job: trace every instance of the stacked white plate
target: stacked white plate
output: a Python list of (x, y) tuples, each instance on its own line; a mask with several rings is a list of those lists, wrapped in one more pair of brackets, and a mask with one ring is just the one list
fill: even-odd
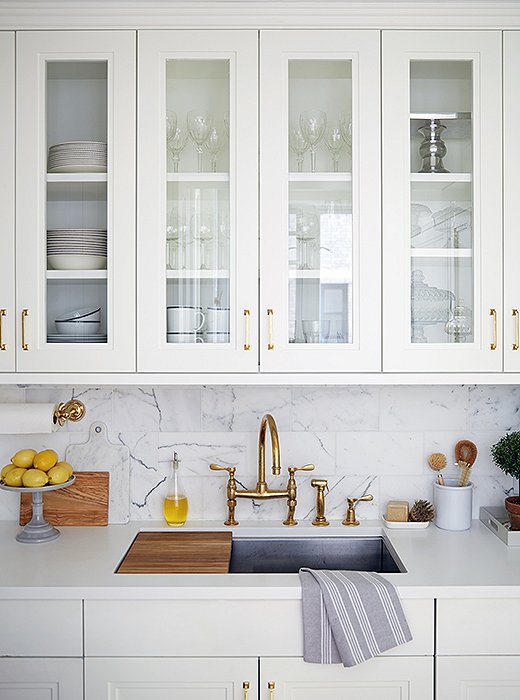
[(89, 270), (106, 269), (107, 257), (107, 231), (100, 229), (48, 229), (47, 234), (47, 261), (49, 269), (60, 270)]
[(86, 172), (106, 172), (107, 166), (107, 144), (102, 142), (90, 141), (74, 141), (61, 143), (49, 147), (47, 167), (49, 173)]
[(82, 336), (74, 334), (53, 334), (49, 333), (47, 337), (47, 343), (107, 343), (107, 334), (95, 334), (87, 336)]

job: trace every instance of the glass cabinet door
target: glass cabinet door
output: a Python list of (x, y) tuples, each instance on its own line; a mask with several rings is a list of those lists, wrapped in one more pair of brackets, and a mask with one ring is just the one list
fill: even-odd
[(135, 257), (134, 251), (135, 125), (135, 40), (132, 32), (22, 32), (17, 40), (18, 111), (17, 154), (17, 300), (20, 328), (17, 367), (23, 371), (135, 371), (135, 305), (134, 301)]
[(256, 196), (257, 168), (257, 36), (255, 32), (144, 32), (140, 32), (140, 126), (139, 137), (140, 191), (139, 218), (139, 370), (179, 372), (257, 371), (256, 312), (257, 282), (257, 213)]
[(379, 121), (379, 44), (377, 32), (309, 31), (265, 32), (261, 36), (261, 366), (263, 370), (328, 372), (335, 371), (376, 371), (380, 370)]
[(0, 172), (0, 321), (0, 372), (15, 371), (15, 311), (14, 266), (15, 202), (14, 178), (15, 166), (14, 141), (15, 125), (14, 32), (0, 32), (0, 59), (2, 67), (0, 74), (0, 93), (2, 97), (2, 114), (0, 118), (0, 161), (2, 165)]
[(383, 44), (383, 143), (384, 219), (383, 223), (384, 257), (384, 370), (389, 371), (494, 371), (502, 369), (500, 333), (502, 319), (501, 298), (501, 55), (500, 33), (444, 32), (385, 32)]

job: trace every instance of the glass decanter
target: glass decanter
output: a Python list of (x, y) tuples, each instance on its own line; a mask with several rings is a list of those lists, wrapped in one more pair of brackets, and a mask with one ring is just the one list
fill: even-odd
[(165, 519), (168, 525), (174, 527), (180, 527), (186, 522), (188, 511), (188, 499), (179, 477), (179, 469), (180, 461), (176, 452), (174, 453), (170, 468), (170, 474), (167, 481), (167, 487), (163, 510)]

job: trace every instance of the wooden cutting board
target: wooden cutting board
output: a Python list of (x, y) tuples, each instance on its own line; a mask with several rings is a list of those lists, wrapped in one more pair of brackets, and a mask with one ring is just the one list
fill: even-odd
[[(54, 525), (71, 526), (102, 526), (108, 524), (109, 490), (109, 472), (75, 472), (76, 482), (64, 489), (44, 493), (44, 516), (48, 522)], [(32, 503), (31, 494), (21, 494), (20, 505), (20, 525), (25, 525), (32, 518)]]
[(137, 535), (116, 573), (228, 573), (231, 552), (232, 532), (142, 532)]

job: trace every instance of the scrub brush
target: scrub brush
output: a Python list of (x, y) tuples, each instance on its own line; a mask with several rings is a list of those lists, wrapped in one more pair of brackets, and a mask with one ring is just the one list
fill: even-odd
[(434, 453), (429, 456), (428, 461), (430, 467), (435, 471), (439, 471), (445, 468), (447, 464), (447, 460), (446, 456), (442, 453)]
[(459, 487), (467, 487), (471, 473), (472, 467), (471, 465), (463, 461), (459, 461), (457, 464), (461, 470), (461, 473), (459, 479)]
[(409, 518), (408, 518), (410, 522), (428, 522), (433, 521), (435, 514), (435, 510), (433, 505), (429, 501), (423, 500), (416, 500), (409, 513)]

